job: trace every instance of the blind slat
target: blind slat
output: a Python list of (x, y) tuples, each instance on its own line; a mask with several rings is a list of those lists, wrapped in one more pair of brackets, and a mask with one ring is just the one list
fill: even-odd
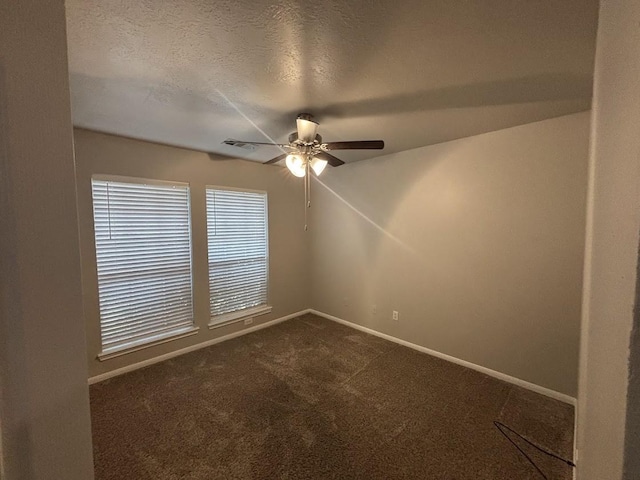
[(102, 346), (103, 350), (113, 350), (146, 339), (150, 341), (162, 334), (181, 331), (193, 324), (193, 316), (189, 187), (183, 184), (146, 184), (137, 182), (102, 180), (94, 178), (92, 184)]
[(267, 304), (268, 260), (268, 241), (267, 198), (266, 193), (207, 188), (206, 194), (209, 267), (210, 313), (212, 317)]

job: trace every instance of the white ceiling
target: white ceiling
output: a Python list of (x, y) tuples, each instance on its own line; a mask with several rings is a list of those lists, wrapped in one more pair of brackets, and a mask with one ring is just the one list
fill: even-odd
[(225, 138), (283, 142), (294, 129), (297, 112), (312, 112), (320, 122), (324, 141), (382, 139), (387, 143), (384, 151), (335, 153), (347, 162), (590, 109), (598, 0), (431, 0), (360, 0), (356, 1), (326, 0), (177, 0), (171, 1), (67, 0), (69, 56), (74, 122), (76, 126), (254, 160), (266, 160), (281, 152), (269, 146), (250, 151), (220, 144)]

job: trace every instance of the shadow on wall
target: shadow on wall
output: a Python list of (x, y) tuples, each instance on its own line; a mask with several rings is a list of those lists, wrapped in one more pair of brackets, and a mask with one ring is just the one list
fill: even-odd
[[(24, 411), (28, 398), (23, 386), (28, 374), (25, 367), (29, 362), (24, 346), (24, 329), (21, 321), (13, 321), (23, 317), (20, 299), (20, 286), (12, 282), (2, 283), (2, 313), (0, 317), (0, 336), (3, 340), (0, 344), (0, 416), (0, 479), (5, 473), (9, 475), (14, 471), (19, 471), (28, 477), (35, 476), (31, 459), (34, 455), (29, 431), (26, 423), (17, 420), (29, 413)], [(1, 245), (3, 275), (13, 271), (15, 276), (20, 269), (15, 255), (8, 255), (8, 252), (15, 252), (17, 248), (14, 236), (12, 232), (16, 232), (14, 210), (11, 202), (9, 162), (3, 159), (9, 159), (8, 131), (9, 127), (6, 116), (8, 111), (5, 67), (0, 63), (0, 157), (4, 160), (0, 162), (0, 218), (3, 229)]]
[[(466, 196), (474, 192), (460, 190), (470, 184), (463, 179), (442, 178), (438, 173), (440, 163), (457, 162), (457, 144), (453, 142), (437, 146), (437, 153), (428, 157), (414, 156), (407, 152), (342, 166), (340, 172), (321, 178), (314, 177), (327, 194), (339, 202), (331, 210), (335, 218), (344, 218), (339, 227), (342, 234), (353, 239), (352, 245), (358, 245), (358, 252), (352, 252), (351, 259), (360, 259), (362, 268), (367, 270), (368, 282), (353, 281), (352, 285), (366, 290), (346, 297), (355, 298), (364, 293), (362, 309), (367, 310), (366, 304), (376, 304), (376, 299), (391, 297), (402, 303), (401, 297), (414, 294), (419, 285), (414, 284), (408, 289), (405, 283), (388, 282), (390, 278), (420, 277), (432, 279), (437, 285), (429, 285), (430, 289), (442, 290), (450, 288), (458, 282), (458, 275), (450, 269), (446, 255), (441, 262), (434, 261), (430, 246), (435, 246), (443, 228), (455, 228), (459, 217), (456, 212)], [(341, 207), (346, 207), (358, 221), (354, 222), (344, 217)], [(473, 159), (469, 158), (466, 168), (473, 170)], [(333, 293), (343, 297), (346, 293), (342, 290)], [(327, 208), (326, 202), (322, 202), (317, 208)], [(455, 249), (448, 239), (446, 247)]]
[[(369, 305), (378, 304), (382, 298), (397, 297), (393, 284), (388, 280), (398, 273), (389, 270), (390, 262), (394, 265), (410, 265), (419, 268), (424, 274), (433, 278), (442, 278), (448, 275), (446, 271), (437, 271), (435, 266), (430, 264), (424, 253), (424, 247), (412, 237), (414, 232), (405, 229), (394, 220), (398, 213), (406, 209), (413, 190), (421, 191), (424, 179), (429, 178), (440, 162), (446, 162), (450, 156), (455, 157), (455, 144), (440, 145), (438, 154), (416, 159), (406, 152), (341, 166), (339, 171), (330, 169), (321, 177), (313, 177), (317, 185), (314, 204), (312, 209), (313, 223), (312, 243), (319, 234), (321, 242), (334, 245), (332, 252), (336, 264), (350, 267), (339, 272), (341, 281), (333, 283), (327, 282), (323, 288), (325, 295), (337, 299), (346, 304), (358, 303), (350, 313), (369, 312)], [(357, 319), (366, 325), (376, 327), (374, 319), (365, 316)], [(420, 210), (429, 197), (423, 197), (411, 209)], [(423, 223), (423, 219), (417, 217), (416, 223)]]
[[(577, 366), (584, 233), (589, 113), (582, 113), (386, 156), (329, 170), (319, 181), (312, 210), (312, 257), (314, 308), (433, 349), (571, 395), (575, 395)], [(391, 322), (391, 310), (399, 310), (401, 321)]]
[[(637, 266), (636, 285), (636, 295), (634, 311), (634, 323), (630, 343), (629, 374), (629, 383), (627, 397), (627, 411), (625, 437), (624, 465), (625, 479), (631, 479), (640, 472), (640, 421), (640, 281), (640, 259)], [(639, 260), (640, 258), (640, 248), (639, 250)]]

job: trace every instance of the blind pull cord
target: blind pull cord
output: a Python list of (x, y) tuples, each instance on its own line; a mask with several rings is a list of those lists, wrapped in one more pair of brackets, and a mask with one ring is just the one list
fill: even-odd
[(306, 170), (306, 174), (304, 179), (305, 191), (305, 220), (304, 231), (308, 231), (308, 209), (311, 208), (311, 192), (310, 163), (311, 162), (307, 161), (305, 166)]

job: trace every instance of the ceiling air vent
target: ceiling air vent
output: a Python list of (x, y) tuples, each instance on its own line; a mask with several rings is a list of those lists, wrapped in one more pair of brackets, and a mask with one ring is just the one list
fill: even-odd
[(256, 150), (257, 146), (253, 144), (245, 142), (232, 139), (227, 139), (222, 142), (222, 143), (227, 145), (236, 147), (251, 151), (252, 151)]

